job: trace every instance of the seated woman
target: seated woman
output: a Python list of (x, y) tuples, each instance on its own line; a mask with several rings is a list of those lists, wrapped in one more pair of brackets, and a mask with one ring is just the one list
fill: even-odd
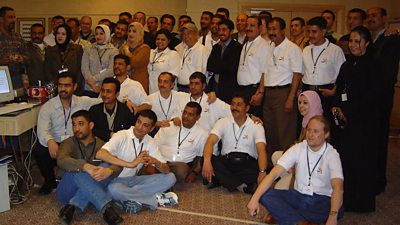
[(100, 87), (103, 80), (108, 77), (112, 77), (114, 75), (113, 70), (113, 64), (114, 56), (118, 54), (118, 50), (110, 43), (110, 30), (108, 26), (104, 25), (97, 25), (95, 29), (95, 34), (96, 42), (90, 47), (84, 49), (84, 53), (82, 59), (82, 73), (85, 79), (85, 83), (84, 94), (90, 97), (98, 97), (100, 91)]
[[(265, 223), (278, 223), (282, 225), (303, 224), (317, 223), (336, 224), (338, 219), (343, 216), (343, 176), (341, 163), (339, 155), (335, 149), (326, 141), (329, 137), (330, 133), (330, 125), (326, 118), (322, 116), (314, 116), (309, 120), (306, 130), (306, 139), (287, 150), (269, 174), (263, 179), (247, 206), (249, 214), (253, 216), (260, 212), (259, 202), (271, 213), (265, 219)], [(297, 175), (294, 190), (279, 190), (271, 188), (274, 181), (282, 174), (294, 166), (295, 166)]]
[(138, 22), (134, 22), (129, 25), (128, 30), (128, 36), (127, 43), (121, 47), (120, 53), (125, 55), (130, 58), (130, 67), (131, 69), (130, 78), (137, 81), (141, 83), (143, 87), (147, 94), (149, 94), (149, 76), (148, 72), (147, 67), (149, 63), (150, 55), (150, 47), (146, 44), (144, 44), (144, 29), (142, 25)]

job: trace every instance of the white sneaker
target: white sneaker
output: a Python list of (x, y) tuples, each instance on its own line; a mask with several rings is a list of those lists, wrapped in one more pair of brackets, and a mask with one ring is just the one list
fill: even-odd
[(170, 205), (172, 206), (178, 204), (178, 196), (173, 192), (169, 192), (165, 193), (157, 193), (155, 194), (157, 201), (160, 206)]

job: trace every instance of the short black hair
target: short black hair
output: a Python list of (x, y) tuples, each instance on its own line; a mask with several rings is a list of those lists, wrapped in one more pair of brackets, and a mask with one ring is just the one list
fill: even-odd
[(203, 10), (202, 15), (204, 14), (207, 15), (211, 18), (215, 15), (211, 12), (209, 11), (204, 11)]
[(39, 23), (36, 23), (32, 24), (32, 25), (30, 29), (31, 29), (31, 30), (36, 27), (40, 27), (44, 29), (45, 31), (45, 28), (43, 24)]
[(235, 92), (232, 96), (232, 100), (234, 98), (239, 98), (243, 99), (244, 102), (246, 106), (250, 105), (250, 100), (248, 96), (248, 94), (247, 96), (244, 92), (240, 91), (239, 92)]
[(226, 14), (227, 18), (226, 18), (227, 20), (230, 16), (230, 13), (228, 9), (226, 8), (221, 8), (223, 7), (219, 8), (218, 8), (216, 12), (219, 13), (217, 12), (222, 12)]
[(4, 17), (7, 11), (14, 11), (14, 9), (10, 7), (6, 6), (4, 6), (0, 8), (0, 17)]
[(214, 19), (212, 18), (219, 18), (221, 21), (226, 19), (225, 18), (225, 17), (219, 14), (215, 14), (217, 15), (214, 15), (210, 18)]
[(115, 85), (115, 92), (117, 93), (121, 92), (120, 91), (121, 84), (120, 83), (116, 78), (112, 77), (108, 77), (104, 79), (102, 83), (102, 85), (112, 83)]
[(367, 15), (365, 11), (359, 8), (354, 8), (348, 11), (350, 12), (347, 13), (359, 13), (361, 16), (362, 20), (365, 20), (367, 17)]
[(130, 58), (127, 56), (122, 54), (118, 54), (114, 56), (114, 62), (116, 59), (120, 59), (124, 60), (124, 61), (126, 65), (130, 65)]
[(81, 117), (85, 118), (86, 121), (90, 123), (90, 122), (94, 122), (92, 117), (89, 111), (85, 110), (79, 110), (75, 112), (71, 115), (71, 119), (78, 118), (76, 117)]
[(76, 84), (77, 83), (77, 79), (76, 75), (72, 72), (70, 71), (66, 71), (68, 72), (63, 72), (58, 75), (57, 77), (57, 81), (58, 83), (59, 79), (64, 78), (71, 78), (73, 82), (73, 84)]
[(124, 16), (126, 16), (130, 19), (132, 19), (132, 14), (128, 12), (121, 12), (119, 15), (119, 17)]
[(138, 14), (143, 14), (145, 17), (146, 19), (146, 14), (145, 13), (141, 11), (136, 11), (138, 12), (135, 12), (133, 16), (137, 15)]
[(316, 16), (318, 17), (314, 17), (309, 20), (308, 19), (307, 25), (313, 26), (314, 25), (320, 28), (321, 29), (326, 29), (327, 27), (327, 21), (321, 16)]
[(151, 16), (147, 18), (147, 22), (149, 19), (155, 19), (156, 23), (160, 22), (159, 21), (157, 17)]
[(305, 20), (303, 18), (299, 17), (294, 17), (296, 18), (291, 19), (291, 22), (295, 21), (299, 21), (302, 27), (305, 26)]
[(264, 11), (260, 11), (258, 15), (260, 16), (265, 15), (263, 16), (268, 16), (271, 20), (272, 16), (272, 15), (269, 11), (263, 10)]
[(128, 27), (129, 27), (129, 23), (125, 20), (118, 20), (116, 24), (116, 25), (120, 24), (125, 25)]
[(196, 110), (197, 115), (201, 115), (202, 109), (201, 105), (198, 103), (194, 101), (191, 101), (187, 103), (186, 106), (186, 107), (195, 108)]
[(204, 84), (206, 84), (206, 76), (201, 72), (194, 72), (191, 76), (190, 74), (189, 80), (198, 79)]
[(75, 22), (75, 24), (79, 27), (80, 27), (80, 23), (78, 19), (76, 18), (69, 18), (67, 21), (67, 23), (71, 21)]
[(259, 16), (253, 15), (250, 16), (249, 15), (247, 19), (254, 18), (252, 19), (257, 19), (258, 26), (261, 26), (262, 24), (262, 22)]
[(170, 76), (171, 78), (171, 82), (175, 82), (175, 77), (172, 73), (168, 72), (161, 72), (158, 77), (162, 76), (160, 75), (165, 75), (165, 74)]
[(161, 29), (157, 31), (155, 35), (156, 39), (159, 34), (163, 34), (168, 38), (166, 39), (171, 40), (172, 36), (170, 32), (168, 30), (164, 29)]
[(281, 30), (282, 30), (286, 29), (286, 25), (285, 20), (280, 17), (273, 17), (271, 20), (271, 22), (274, 21), (278, 22)]
[(136, 115), (136, 118), (140, 118), (138, 117), (140, 116), (150, 119), (152, 122), (153, 127), (154, 125), (157, 121), (157, 116), (155, 112), (149, 109), (145, 109), (145, 110), (138, 111)]
[(381, 16), (387, 16), (387, 10), (386, 9), (381, 7), (380, 10)]
[(52, 17), (52, 21), (60, 19), (62, 20), (65, 25), (66, 21), (64, 17), (60, 15), (55, 15), (57, 16)]
[(227, 26), (229, 30), (234, 30), (234, 25), (233, 21), (232, 21), (228, 19), (224, 19), (222, 20), (217, 24), (220, 25), (225, 25)]
[(332, 10), (326, 9), (328, 10), (324, 10), (321, 14), (321, 15), (325, 13), (331, 14), (332, 16), (333, 21), (335, 21), (335, 14)]
[(160, 20), (162, 24), (163, 20), (167, 18), (172, 20), (172, 26), (175, 26), (176, 21), (174, 16), (170, 14), (165, 14), (163, 15), (162, 15), (160, 19)]
[(188, 19), (189, 21), (189, 22), (193, 23), (192, 18), (190, 16), (186, 15), (181, 15), (178, 20), (180, 20), (184, 18)]
[(98, 24), (100, 24), (106, 22), (110, 24), (111, 26), (112, 22), (108, 19), (106, 18), (102, 18), (104, 19), (99, 20)]

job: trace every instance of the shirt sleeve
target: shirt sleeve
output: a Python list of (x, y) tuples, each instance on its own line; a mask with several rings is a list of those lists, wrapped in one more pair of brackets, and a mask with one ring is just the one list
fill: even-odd
[(298, 155), (298, 151), (300, 151), (300, 147), (301, 143), (297, 144), (288, 149), (279, 159), (277, 163), (279, 165), (285, 168), (286, 172), (287, 171), (295, 165), (297, 156)]
[(133, 91), (134, 97), (131, 99), (130, 100), (138, 106), (138, 105), (147, 104), (151, 104), (149, 99), (142, 85), (136, 85), (136, 89), (130, 91)]
[(332, 149), (331, 150), (329, 154), (330, 158), (330, 159), (328, 163), (329, 166), (330, 176), (331, 179), (335, 178), (344, 179), (341, 162), (340, 158), (338, 153)]
[(289, 55), (289, 65), (293, 73), (302, 73), (303, 71), (303, 59), (301, 49), (297, 46), (293, 46), (293, 48)]
[(124, 130), (118, 132), (113, 135), (112, 136), (109, 141), (102, 146), (102, 150), (103, 149), (107, 150), (110, 154), (118, 158), (120, 158), (119, 156), (120, 148), (122, 148), (122, 139), (121, 139), (123, 135), (119, 132), (124, 132)]
[(85, 48), (83, 53), (82, 60), (81, 71), (82, 69), (82, 74), (86, 81), (92, 74), (90, 72), (89, 63), (90, 65), (90, 55), (89, 50), (90, 52), (91, 48)]
[(41, 145), (45, 146), (43, 147), (48, 147), (47, 142), (51, 139), (52, 139), (56, 140), (51, 133), (51, 115), (53, 112), (51, 102), (48, 102), (48, 103), (42, 106), (39, 112), (37, 123), (37, 131), (38, 139)]
[(151, 148), (150, 155), (158, 160), (163, 163), (167, 163), (166, 162), (165, 158), (164, 158), (159, 150), (158, 146), (153, 142), (150, 145), (149, 143), (149, 148)]
[(178, 76), (180, 70), (181, 62), (181, 58), (179, 54), (177, 52), (173, 51), (170, 54), (169, 59), (168, 59), (170, 71), (168, 71), (174, 75), (174, 76)]
[(85, 161), (76, 159), (71, 157), (71, 155), (75, 148), (74, 143), (72, 138), (69, 138), (61, 142), (57, 156), (57, 165), (61, 168), (67, 171), (72, 172), (78, 172), (83, 169), (84, 164), (86, 163)]
[(255, 131), (254, 129), (255, 135), (255, 144), (260, 143), (266, 143), (265, 134), (265, 132), (263, 126), (260, 124), (255, 124), (252, 120), (252, 123), (254, 123)]
[(223, 138), (225, 129), (224, 129), (227, 123), (228, 122), (224, 119), (221, 119), (217, 121), (214, 126), (210, 133), (211, 134), (215, 134), (219, 139)]

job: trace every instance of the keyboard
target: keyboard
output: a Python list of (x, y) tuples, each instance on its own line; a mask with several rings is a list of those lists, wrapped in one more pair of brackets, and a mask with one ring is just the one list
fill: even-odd
[(15, 112), (24, 110), (29, 109), (35, 106), (35, 104), (25, 103), (10, 103), (12, 104), (3, 105), (5, 106), (0, 106), (0, 115), (2, 115)]

